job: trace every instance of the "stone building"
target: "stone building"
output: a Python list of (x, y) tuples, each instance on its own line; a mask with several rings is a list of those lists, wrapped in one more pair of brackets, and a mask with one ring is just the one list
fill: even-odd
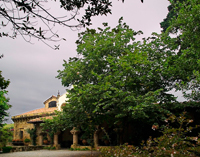
[[(44, 107), (42, 108), (37, 109), (18, 115), (12, 117), (12, 119), (14, 123), (14, 135), (13, 139), (15, 140), (20, 139), (18, 140), (23, 140), (27, 138), (31, 139), (29, 134), (26, 129), (31, 129), (36, 128), (36, 136), (37, 134), (36, 141), (36, 145), (44, 145), (43, 140), (44, 142), (44, 137), (46, 138), (47, 137), (49, 141), (53, 143), (56, 148), (61, 148), (59, 147), (67, 148), (71, 148), (69, 147), (75, 148), (82, 147), (79, 145), (83, 142), (81, 142), (81, 137), (83, 133), (79, 129), (78, 131), (75, 127), (71, 130), (67, 129), (63, 131), (58, 131), (58, 132), (54, 134), (54, 138), (52, 142), (50, 136), (46, 133), (42, 131), (42, 127), (39, 125), (44, 122), (44, 119), (52, 119), (55, 115), (55, 111), (61, 111), (63, 105), (65, 105), (66, 99), (66, 93), (61, 96), (59, 94), (56, 96), (52, 96), (45, 101), (44, 102)], [(100, 137), (101, 139), (104, 133), (100, 128), (101, 127), (97, 126), (96, 130), (93, 135), (94, 141), (94, 145), (95, 147), (99, 146), (99, 143)], [(103, 124), (102, 127), (103, 125), (106, 129), (106, 125)], [(103, 144), (101, 143), (100, 143), (101, 146)]]
[[(68, 93), (66, 93), (61, 96), (59, 94), (56, 96), (52, 96), (45, 101), (44, 102), (44, 107), (42, 108), (37, 109), (18, 115), (12, 117), (12, 119), (14, 123), (14, 128), (13, 139), (15, 140), (20, 139), (18, 140), (23, 140), (30, 137), (29, 132), (28, 134), (27, 129), (31, 129), (36, 128), (36, 135), (37, 133), (36, 144), (39, 145), (43, 145), (43, 137), (46, 136), (47, 136), (50, 141), (50, 137), (44, 133), (42, 131), (42, 127), (41, 129), (40, 123), (42, 123), (44, 118), (46, 119), (50, 119), (55, 115), (55, 111), (61, 111), (61, 108), (63, 104), (64, 106), (66, 99), (66, 94)], [(68, 138), (69, 132), (67, 135), (66, 133), (61, 136), (68, 136), (65, 138), (61, 138), (64, 139), (71, 140), (72, 142), (72, 137), (71, 133), (69, 137)], [(54, 143), (57, 144), (58, 144), (59, 141), (58, 136), (55, 135), (55, 139)]]

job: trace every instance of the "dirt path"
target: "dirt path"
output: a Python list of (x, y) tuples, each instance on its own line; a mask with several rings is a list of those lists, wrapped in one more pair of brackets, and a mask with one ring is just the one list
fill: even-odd
[[(91, 155), (91, 151), (77, 151), (61, 150), (37, 150), (35, 151), (30, 151), (18, 152), (8, 153), (0, 154), (0, 157), (90, 157)], [(92, 155), (96, 157), (98, 156), (99, 152), (94, 152), (93, 150), (92, 154), (93, 153)]]

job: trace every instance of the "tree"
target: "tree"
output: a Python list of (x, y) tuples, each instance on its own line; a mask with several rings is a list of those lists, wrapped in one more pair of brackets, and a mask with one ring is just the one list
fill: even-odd
[(57, 117), (53, 117), (53, 119), (46, 119), (44, 118), (45, 123), (41, 123), (42, 128), (43, 132), (47, 133), (50, 137), (51, 139), (51, 145), (53, 145), (54, 134), (61, 130), (62, 128), (63, 130), (62, 124), (61, 126), (61, 121), (58, 120), (61, 120)]
[(35, 127), (31, 129), (29, 128), (25, 131), (28, 133), (29, 133), (32, 141), (32, 145), (36, 146), (34, 145), (36, 145), (36, 140), (37, 136), (36, 132), (36, 128)]
[(2, 128), (0, 128), (0, 145), (3, 145), (0, 147), (5, 147), (7, 143), (12, 141), (13, 135), (13, 131), (12, 133), (11, 128), (6, 127), (8, 128), (4, 127)]
[[(58, 33), (53, 29), (56, 25), (60, 25), (71, 28), (78, 28), (87, 26), (91, 25), (91, 19), (93, 16), (106, 15), (111, 13), (111, 9), (112, 3), (108, 0), (66, 0), (60, 0), (60, 8), (66, 11), (64, 15), (65, 16), (53, 14), (51, 9), (47, 8), (49, 1), (41, 0), (43, 1), (33, 0), (2, 0), (0, 3), (0, 15), (3, 19), (2, 18), (1, 24), (2, 28), (6, 27), (10, 27), (13, 33), (8, 33), (4, 31), (0, 32), (0, 37), (4, 36), (8, 36), (15, 39), (18, 34), (22, 35), (26, 41), (31, 42), (32, 37), (36, 38), (44, 42), (49, 41), (58, 41), (64, 39), (61, 37), (59, 37)], [(80, 19), (79, 15), (79, 11), (85, 9), (85, 12)], [(56, 0), (55, 3), (59, 3)], [(140, 1), (143, 3), (143, 0)], [(121, 1), (124, 2), (124, 0)]]
[(135, 36), (141, 34), (141, 31), (137, 32), (131, 29), (120, 19), (119, 21), (119, 25), (112, 29), (104, 23), (105, 29), (99, 28), (99, 32), (92, 29), (88, 29), (79, 35), (77, 50), (78, 54), (83, 56), (79, 58), (75, 57), (64, 63), (64, 70), (60, 71), (59, 72), (58, 78), (62, 80), (62, 84), (67, 87), (73, 84), (73, 89), (69, 90), (69, 94), (67, 96), (69, 99), (66, 106), (63, 110), (62, 114), (66, 121), (68, 126), (78, 126), (87, 125), (87, 122), (91, 120), (93, 125), (99, 125), (106, 121), (110, 120), (110, 125), (119, 124), (124, 125), (124, 127), (134, 120), (147, 121), (152, 124), (160, 119), (164, 118), (164, 115), (169, 112), (167, 105), (175, 101), (175, 97), (167, 92), (171, 90), (173, 81), (167, 79), (170, 77), (166, 71), (168, 65), (166, 61), (167, 56), (166, 54), (170, 55), (172, 53), (163, 44), (159, 35), (155, 34), (155, 36), (149, 39), (145, 39), (141, 42), (135, 41)]
[(190, 100), (199, 101), (200, 79), (199, 71), (200, 67), (200, 45), (199, 47), (200, 39), (199, 40), (200, 32), (200, 28), (199, 23), (200, 19), (200, 15), (199, 11), (200, 7), (200, 3), (198, 0), (190, 1), (184, 1), (176, 3), (172, 1), (173, 9), (176, 15), (171, 20), (170, 26), (167, 28), (165, 33), (163, 33), (165, 43), (174, 54), (168, 58), (169, 68), (169, 72), (175, 81), (174, 86), (177, 90), (183, 91), (185, 98)]
[(8, 104), (9, 99), (5, 97), (5, 94), (7, 94), (7, 91), (5, 90), (8, 86), (10, 82), (9, 80), (5, 80), (3, 76), (1, 74), (1, 70), (0, 73), (0, 129), (3, 125), (2, 124), (4, 120), (5, 117), (9, 115), (8, 114), (6, 111), (12, 106)]
[[(0, 37), (4, 36), (8, 36), (14, 38), (19, 34), (23, 36), (25, 40), (30, 42), (31, 38), (33, 37), (45, 42), (46, 41), (58, 41), (62, 39), (59, 36), (56, 31), (53, 30), (54, 26), (59, 25), (72, 28), (79, 28), (82, 26), (91, 25), (91, 17), (101, 15), (106, 15), (111, 12), (111, 2), (108, 0), (81, 0), (83, 1), (75, 0), (67, 0), (69, 1), (61, 0), (60, 3), (60, 7), (67, 11), (63, 17), (59, 17), (62, 15), (57, 15), (53, 14), (51, 10), (50, 10), (45, 6), (51, 2), (43, 0), (42, 1), (34, 0), (11, 0), (5, 1), (7, 0), (2, 0), (0, 3), (0, 14), (2, 18), (1, 24), (2, 28), (1, 29), (6, 27), (11, 27), (12, 33), (1, 32)], [(76, 19), (80, 9), (85, 9), (85, 12), (81, 19)], [(75, 24), (69, 21), (76, 20)], [(28, 36), (29, 38), (24, 37)]]
[[(177, 10), (175, 10), (175, 6), (171, 3), (168, 7), (168, 11), (169, 11), (165, 19), (163, 19), (163, 20), (160, 24), (161, 27), (163, 32), (165, 32), (170, 25), (173, 18), (177, 18), (178, 14), (177, 15)], [(181, 3), (187, 1), (185, 0), (174, 0), (174, 2), (178, 2)]]

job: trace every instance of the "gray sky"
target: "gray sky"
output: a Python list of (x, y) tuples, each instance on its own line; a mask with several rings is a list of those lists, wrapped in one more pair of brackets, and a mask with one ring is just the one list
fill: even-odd
[[(10, 103), (12, 107), (9, 111), (11, 116), (17, 115), (31, 110), (44, 107), (43, 102), (51, 96), (53, 95), (57, 95), (58, 89), (62, 95), (66, 88), (61, 85), (61, 81), (56, 78), (57, 74), (57, 70), (63, 70), (63, 60), (68, 60), (69, 57), (76, 56), (76, 46), (75, 42), (77, 39), (78, 32), (84, 31), (84, 27), (79, 31), (72, 31), (70, 28), (58, 27), (59, 33), (65, 37), (67, 41), (54, 44), (60, 44), (60, 50), (55, 51), (51, 49), (43, 43), (41, 41), (33, 40), (33, 45), (23, 40), (23, 38), (19, 36), (15, 39), (5, 38), (6, 37), (0, 38), (0, 54), (4, 54), (3, 59), (0, 59), (0, 69), (3, 75), (6, 79), (10, 79), (11, 82), (7, 90), (9, 91), (8, 97), (10, 98)], [(124, 21), (133, 29), (137, 31), (141, 29), (144, 33), (144, 36), (150, 36), (152, 32), (160, 32), (160, 22), (167, 16), (167, 7), (169, 4), (168, 0), (144, 0), (144, 4), (139, 1), (141, 0), (126, 0), (123, 4), (121, 1), (113, 0), (112, 15), (95, 17), (91, 19), (93, 24), (90, 28), (94, 28), (101, 27), (103, 22), (108, 22), (111, 27), (116, 27), (118, 20), (122, 15), (124, 17)], [(10, 123), (11, 119), (7, 122)]]

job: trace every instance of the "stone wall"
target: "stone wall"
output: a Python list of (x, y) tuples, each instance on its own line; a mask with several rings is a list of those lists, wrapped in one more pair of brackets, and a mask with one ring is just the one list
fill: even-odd
[(10, 152), (15, 152), (28, 151), (40, 150), (43, 149), (43, 146), (12, 146), (12, 148)]
[[(23, 139), (23, 140), (27, 138), (31, 139), (30, 138), (29, 132), (28, 134), (26, 130), (29, 128), (31, 129), (34, 128), (34, 125), (29, 123), (26, 123), (31, 119), (29, 118), (24, 118), (22, 119), (15, 119), (14, 122), (14, 135), (13, 133), (14, 138), (13, 139)], [(20, 131), (24, 132), (23, 133), (23, 137), (21, 138), (20, 135)]]

